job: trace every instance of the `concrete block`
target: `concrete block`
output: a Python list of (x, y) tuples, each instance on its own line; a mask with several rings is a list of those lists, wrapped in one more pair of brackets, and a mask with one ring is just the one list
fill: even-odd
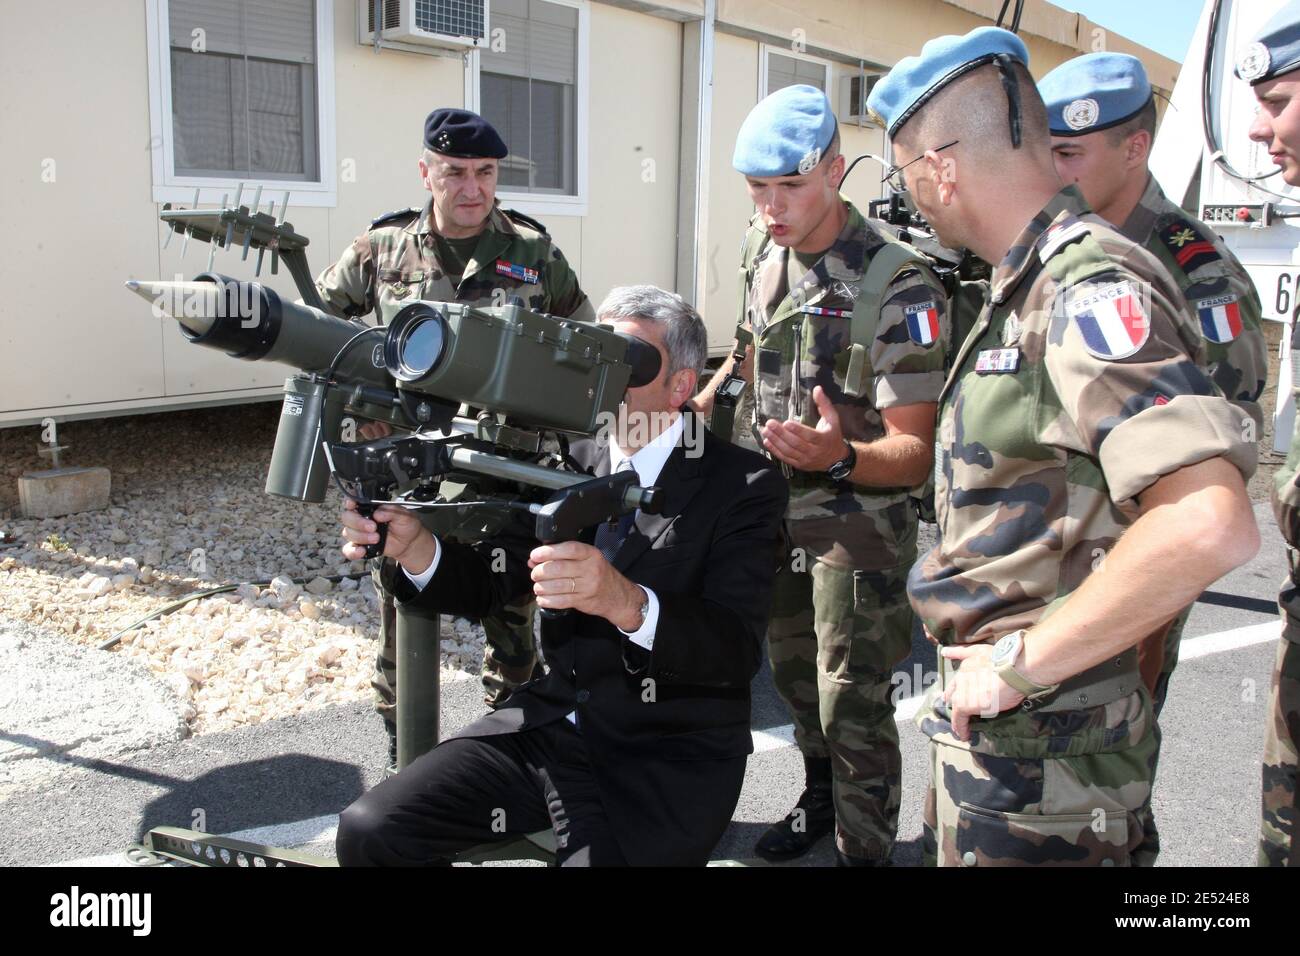
[(18, 478), (18, 485), (21, 513), (25, 518), (42, 518), (57, 517), (75, 513), (107, 509), (110, 499), (111, 477), (109, 469), (102, 467), (60, 468), (28, 473)]

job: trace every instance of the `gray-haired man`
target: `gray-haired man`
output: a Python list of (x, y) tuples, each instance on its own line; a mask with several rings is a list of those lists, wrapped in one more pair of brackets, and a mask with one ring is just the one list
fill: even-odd
[[(778, 470), (759, 455), (713, 438), (683, 407), (695, 391), (706, 344), (703, 322), (680, 297), (648, 285), (615, 289), (598, 309), (601, 320), (657, 346), (664, 362), (655, 381), (628, 391), (612, 434), (573, 444), (570, 454), (596, 477), (631, 467), (641, 485), (661, 488), (662, 512), (603, 526), (583, 540), (543, 546), (523, 533), (503, 535), (475, 546), (437, 540), (406, 512), (380, 507), (373, 518), (389, 525), (385, 553), (403, 568), (396, 598), (416, 610), (478, 617), (531, 591), (540, 606), (577, 612), (543, 622), (541, 637), (549, 672), (515, 691), (505, 704), (373, 789), (341, 814), (337, 843), (341, 864), (411, 865), (439, 863), (462, 849), (552, 827), (561, 865), (702, 865), (724, 831), (739, 796), (751, 742), (749, 685), (760, 665), (770, 592), (777, 564), (787, 487)], [(349, 509), (342, 514), (348, 558), (378, 539), (374, 523)], [(494, 553), (506, 555), (506, 570), (494, 572)]]

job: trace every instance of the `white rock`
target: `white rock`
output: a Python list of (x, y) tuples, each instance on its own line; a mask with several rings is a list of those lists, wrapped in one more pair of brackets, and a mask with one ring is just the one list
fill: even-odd
[(272, 579), (269, 590), (273, 592), (280, 602), (286, 603), (294, 600), (301, 592), (301, 587), (286, 576), (279, 575)]
[(93, 575), (91, 580), (85, 588), (89, 593), (91, 597), (98, 597), (108, 593), (114, 589), (114, 583), (108, 577), (97, 575)]
[(306, 586), (306, 590), (311, 593), (317, 595), (322, 595), (327, 593), (332, 590), (334, 584), (324, 577), (318, 576), (311, 579)]
[(343, 656), (343, 648), (333, 644), (330, 644), (320, 649), (316, 656), (317, 665), (323, 668), (327, 668)]
[(139, 578), (140, 583), (145, 584), (152, 584), (156, 579), (155, 570), (150, 566), (146, 565), (140, 569)]
[(321, 611), (318, 605), (308, 600), (301, 600), (298, 605), (300, 613), (306, 618), (310, 620), (318, 620), (321, 616)]
[(115, 576), (111, 579), (112, 589), (116, 591), (128, 590), (136, 582), (136, 578), (134, 574), (120, 574)]

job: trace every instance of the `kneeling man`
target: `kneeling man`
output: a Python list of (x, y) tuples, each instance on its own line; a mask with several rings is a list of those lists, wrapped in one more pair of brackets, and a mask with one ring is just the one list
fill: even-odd
[[(561, 865), (703, 865), (727, 826), (739, 796), (751, 742), (749, 686), (758, 669), (788, 492), (780, 472), (759, 455), (714, 438), (683, 406), (694, 393), (706, 355), (706, 333), (699, 315), (678, 296), (647, 285), (615, 289), (598, 309), (600, 320), (657, 346), (663, 366), (653, 383), (626, 392), (616, 434), (573, 443), (572, 458), (596, 476), (634, 468), (640, 485), (663, 490), (661, 514), (640, 514), (595, 529), (583, 540), (544, 546), (521, 535), (505, 535), (473, 546), (436, 540), (410, 512), (381, 506), (373, 517), (389, 527), (384, 553), (395, 560), (393, 588), (400, 603), (417, 611), (480, 617), (532, 591), (540, 607), (573, 611), (541, 622), (547, 675), (519, 687), (507, 702), (349, 805), (340, 818), (336, 849), (342, 865), (421, 865), (441, 863), (460, 850), (552, 827)], [(357, 514), (349, 501), (343, 516), (346, 557), (356, 558), (378, 538), (374, 522)]]

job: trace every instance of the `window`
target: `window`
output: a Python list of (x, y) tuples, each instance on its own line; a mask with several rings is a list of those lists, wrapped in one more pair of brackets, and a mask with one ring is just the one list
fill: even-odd
[(499, 130), (510, 152), (501, 163), (498, 190), (502, 197), (534, 207), (556, 200), (566, 207), (557, 211), (553, 205), (544, 210), (582, 214), (572, 204), (585, 201), (585, 123), (586, 6), (562, 0), (492, 0), (490, 46), (476, 53), (478, 111)]
[(828, 61), (763, 45), (761, 58), (760, 99), (784, 87), (800, 84), (812, 85), (827, 93), (829, 87), (830, 65)]
[(332, 0), (151, 0), (149, 7), (154, 140), (155, 201), (192, 199), (194, 187), (202, 189), (201, 201), (217, 200), (237, 182), (292, 190), (295, 203), (333, 204), (332, 150), (325, 146), (333, 137), (326, 120), (332, 121)]

